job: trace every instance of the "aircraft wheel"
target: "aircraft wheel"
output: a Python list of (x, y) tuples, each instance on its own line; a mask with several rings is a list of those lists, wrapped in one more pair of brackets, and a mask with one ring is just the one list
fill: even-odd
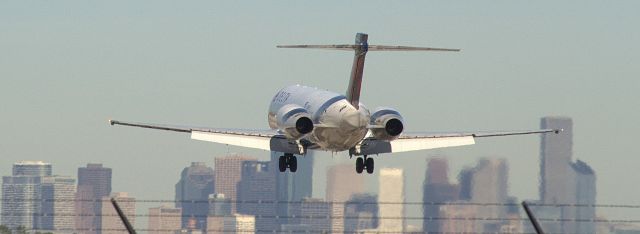
[(281, 172), (285, 172), (287, 167), (287, 164), (285, 156), (280, 156), (278, 161), (279, 171)]
[(289, 168), (291, 172), (296, 172), (297, 170), (297, 158), (294, 156), (290, 156), (289, 164)]
[(359, 156), (356, 160), (356, 171), (359, 175), (360, 174), (363, 172), (364, 168), (364, 159), (360, 157)]
[(367, 158), (366, 161), (366, 170), (368, 174), (372, 174), (374, 171), (374, 162), (373, 158)]

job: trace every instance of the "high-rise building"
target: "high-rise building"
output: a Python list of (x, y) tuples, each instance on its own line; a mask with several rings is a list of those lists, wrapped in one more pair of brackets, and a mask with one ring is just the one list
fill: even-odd
[[(465, 198), (474, 203), (505, 203), (508, 198), (508, 167), (505, 159), (481, 159), (474, 168), (465, 168), (460, 177), (463, 186), (462, 191), (464, 190)], [(496, 206), (482, 206), (477, 209), (478, 212), (489, 218), (502, 219), (506, 218), (507, 212), (506, 207)], [(501, 221), (479, 220), (477, 226), (481, 232), (498, 232), (502, 224)]]
[(440, 217), (443, 221), (441, 225), (441, 233), (475, 233), (479, 230), (477, 226), (474, 218), (478, 216), (477, 206), (469, 205), (460, 205), (465, 201), (460, 201), (458, 202), (452, 202), (453, 204), (447, 204), (440, 206)]
[[(541, 137), (540, 162), (540, 198), (543, 203), (552, 204), (575, 204), (575, 175), (571, 168), (573, 137), (573, 123), (571, 118), (565, 117), (543, 117), (541, 120), (541, 128), (545, 129), (549, 128), (560, 129), (564, 130), (559, 134), (543, 134)], [(558, 230), (551, 229), (559, 226), (546, 223), (542, 223), (543, 229), (553, 232), (574, 233), (574, 226), (571, 222), (561, 222)], [(574, 207), (561, 207), (554, 211), (547, 212), (557, 212), (561, 215), (560, 219), (575, 219), (575, 211)]]
[(305, 198), (300, 202), (291, 204), (291, 216), (296, 218), (290, 218), (289, 225), (298, 225), (294, 230), (288, 229), (291, 231), (303, 231), (315, 233), (331, 233), (330, 205), (322, 199), (312, 198)]
[(398, 168), (384, 168), (380, 170), (379, 181), (379, 191), (378, 195), (379, 203), (379, 210), (380, 218), (378, 230), (382, 232), (403, 232), (404, 228), (404, 219), (400, 218), (404, 216), (404, 181), (403, 170)]
[(255, 226), (255, 217), (250, 215), (235, 214), (224, 218), (223, 231), (219, 232), (212, 232), (215, 233), (250, 233), (265, 232), (262, 230), (257, 230)]
[(43, 176), (51, 176), (52, 173), (51, 164), (40, 161), (24, 161), (13, 164), (13, 172), (12, 176), (4, 176), (2, 186), (2, 206), (1, 210), (2, 216), (1, 224), (13, 229), (19, 227), (23, 227), (27, 229), (37, 228), (38, 217), (41, 210), (41, 181)]
[(440, 205), (444, 202), (457, 200), (459, 196), (459, 186), (449, 182), (448, 171), (448, 161), (443, 158), (436, 157), (428, 159), (425, 181), (423, 185), (423, 215), (425, 218), (423, 221), (423, 232), (431, 232), (438, 233), (441, 229), (441, 221), (438, 219), (440, 211)]
[(148, 233), (153, 234), (172, 234), (182, 229), (182, 210), (179, 208), (173, 208), (166, 205), (161, 206), (152, 208), (149, 208)]
[(41, 177), (27, 176), (3, 176), (2, 193), (2, 220), (1, 224), (9, 228), (14, 229), (20, 227), (24, 227), (31, 230), (35, 225), (34, 214), (40, 212), (40, 184)]
[(300, 201), (305, 198), (312, 197), (313, 193), (313, 186), (314, 164), (316, 152), (310, 151), (306, 155), (302, 156), (297, 156), (297, 161), (298, 169), (296, 173), (291, 173), (292, 181), (292, 201)]
[(333, 216), (333, 218), (344, 217), (344, 233), (358, 233), (361, 231), (374, 229), (378, 227), (378, 211), (377, 196), (368, 194), (361, 193), (359, 194), (355, 194), (345, 203), (344, 216)]
[(565, 117), (545, 117), (541, 119), (541, 129), (564, 129), (560, 134), (541, 134), (540, 177), (540, 196), (542, 201), (546, 203), (560, 203), (573, 202), (568, 193), (567, 188), (573, 176), (570, 173), (570, 165), (572, 158), (572, 147), (573, 123), (571, 118)]
[[(581, 160), (577, 160), (572, 166), (576, 175), (576, 200), (577, 204), (585, 204), (592, 205), (596, 203), (596, 176), (594, 171), (591, 167)], [(575, 208), (576, 212), (575, 218), (579, 220), (592, 220), (596, 219), (596, 208), (593, 206), (580, 206)], [(596, 222), (575, 222), (577, 233), (596, 233)]]
[(48, 231), (59, 233), (62, 232), (70, 232), (75, 229), (75, 219), (73, 215), (75, 210), (75, 206), (74, 201), (76, 189), (76, 180), (70, 177), (62, 176), (44, 176), (41, 181), (41, 197), (42, 201), (41, 206), (41, 212), (43, 215), (39, 219), (38, 229)]
[(232, 214), (231, 211), (231, 199), (226, 198), (224, 194), (211, 194), (209, 197), (209, 213), (207, 219), (207, 233), (217, 233), (221, 232), (224, 228), (224, 219)]
[(102, 164), (90, 163), (85, 167), (78, 168), (78, 183), (76, 193), (76, 201), (75, 205), (76, 217), (75, 221), (76, 229), (88, 234), (95, 233), (100, 233), (102, 219), (98, 216), (102, 213), (102, 205), (101, 198), (108, 196), (111, 192), (111, 187), (112, 169), (104, 167)]
[(52, 176), (52, 168), (51, 164), (40, 161), (22, 161), (14, 164), (12, 169), (13, 173), (12, 176)]
[[(326, 200), (331, 203), (331, 217), (343, 217), (345, 210), (345, 203), (352, 195), (364, 192), (364, 177), (357, 174), (351, 164), (339, 164), (330, 167), (327, 173)], [(343, 232), (345, 219), (339, 218), (333, 218), (331, 224), (331, 228), (333, 232)]]
[[(256, 159), (251, 157), (236, 155), (232, 156), (221, 157), (215, 158), (215, 177), (216, 179), (214, 192), (224, 194), (225, 196), (233, 201), (238, 200), (237, 193), (238, 184), (242, 177), (242, 163), (245, 161), (255, 161)], [(236, 214), (237, 208), (236, 203), (237, 202), (232, 202), (232, 212)]]
[(214, 172), (212, 168), (207, 166), (204, 162), (192, 162), (190, 166), (183, 169), (179, 182), (175, 186), (175, 191), (176, 207), (181, 209), (182, 213), (181, 224), (183, 228), (186, 228), (191, 220), (195, 219), (195, 229), (203, 230), (206, 228), (207, 216), (209, 209), (206, 205), (210, 194), (214, 194)]
[(101, 207), (102, 214), (97, 217), (101, 218), (101, 230), (100, 230), (102, 234), (124, 234), (128, 233), (118, 214), (110, 200), (111, 198), (115, 198), (120, 208), (131, 224), (135, 226), (135, 219), (136, 201), (134, 197), (130, 197), (127, 192), (115, 192), (117, 193), (112, 193), (111, 197), (106, 196), (102, 198)]
[(279, 226), (277, 218), (277, 202), (276, 181), (274, 168), (270, 166), (270, 162), (250, 161), (244, 161), (242, 164), (242, 176), (238, 186), (238, 200), (242, 202), (237, 204), (238, 213), (243, 214), (251, 215), (255, 216), (255, 228), (258, 230), (277, 230)]

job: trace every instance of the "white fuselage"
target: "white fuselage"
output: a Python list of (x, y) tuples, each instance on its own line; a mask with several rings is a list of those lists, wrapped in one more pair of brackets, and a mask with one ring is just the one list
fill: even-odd
[(279, 129), (277, 118), (277, 114), (282, 107), (295, 105), (304, 108), (309, 114), (314, 124), (313, 131), (302, 138), (312, 142), (319, 146), (322, 150), (331, 151), (343, 151), (352, 148), (364, 138), (368, 131), (367, 126), (370, 120), (370, 112), (361, 104), (358, 109), (351, 105), (346, 99), (344, 95), (329, 91), (305, 86), (295, 85), (283, 88), (275, 95), (270, 104), (268, 116), (268, 120), (270, 128), (275, 129)]

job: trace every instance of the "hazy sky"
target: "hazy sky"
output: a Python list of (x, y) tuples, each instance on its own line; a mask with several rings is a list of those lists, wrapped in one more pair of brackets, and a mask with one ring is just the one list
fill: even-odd
[[(461, 48), (460, 53), (368, 53), (361, 101), (369, 107), (390, 106), (398, 109), (405, 117), (407, 130), (421, 131), (537, 129), (542, 115), (565, 115), (574, 118), (574, 157), (584, 160), (597, 171), (598, 203), (640, 204), (637, 170), (640, 164), (640, 149), (636, 146), (640, 127), (640, 18), (638, 1), (496, 1), (491, 2), (409, 1), (391, 5), (388, 1), (323, 1), (316, 4), (298, 1), (156, 1), (142, 2), (120, 1), (97, 2), (77, 1), (0, 1), (0, 175), (9, 175), (12, 163), (22, 160), (43, 160), (53, 164), (55, 174), (76, 176), (76, 168), (90, 162), (100, 162), (113, 169), (113, 191), (126, 191), (141, 199), (172, 199), (180, 171), (192, 161), (204, 161), (212, 166), (214, 157), (240, 151), (266, 160), (269, 153), (190, 140), (187, 134), (108, 126), (108, 118), (145, 122), (189, 124), (218, 127), (267, 128), (266, 113), (269, 100), (281, 86), (298, 83), (342, 92), (346, 89), (353, 54), (348, 52), (275, 49), (276, 44), (352, 43), (356, 32), (369, 32), (369, 43)], [(435, 154), (449, 157), (453, 179), (463, 165), (473, 166), (479, 157), (501, 157), (509, 160), (511, 193), (521, 199), (538, 198), (539, 136), (480, 139), (475, 146), (378, 156), (375, 167), (396, 166), (406, 168), (408, 200), (417, 201), (423, 196), (420, 192), (427, 158)], [(630, 214), (627, 209), (601, 210), (609, 217), (623, 218)], [(334, 156), (347, 161), (346, 153)], [(366, 180), (375, 182), (378, 177), (368, 176)]]

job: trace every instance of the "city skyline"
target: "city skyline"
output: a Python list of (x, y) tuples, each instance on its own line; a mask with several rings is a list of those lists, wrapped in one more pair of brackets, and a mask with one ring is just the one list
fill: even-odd
[[(255, 230), (287, 230), (291, 231), (328, 230), (358, 230), (366, 232), (421, 230), (402, 219), (382, 219), (374, 221), (377, 217), (414, 217), (405, 210), (412, 201), (406, 200), (404, 184), (407, 180), (401, 168), (381, 168), (377, 195), (364, 193), (364, 177), (353, 172), (348, 164), (337, 164), (328, 168), (325, 198), (304, 197), (301, 201), (292, 196), (283, 201), (279, 200), (277, 189), (283, 174), (277, 171), (272, 161), (260, 161), (250, 156), (228, 155), (216, 160), (223, 179), (221, 190), (235, 192), (238, 199), (230, 199), (215, 191), (215, 171), (202, 162), (194, 162), (183, 170), (175, 190), (176, 206), (184, 203), (176, 202), (182, 199), (209, 202), (209, 206), (196, 205), (209, 209), (203, 213), (188, 213), (184, 209), (161, 206), (148, 209), (150, 214), (164, 208), (169, 212), (183, 212), (180, 217), (189, 219), (187, 227), (178, 220), (167, 226), (171, 229), (176, 227), (188, 230), (227, 230), (240, 213), (249, 222), (243, 227)], [(499, 221), (521, 216), (523, 212), (508, 207), (519, 199), (510, 195), (508, 184), (508, 161), (502, 158), (478, 158), (475, 164), (467, 166), (458, 172), (457, 183), (449, 178), (450, 171), (447, 158), (431, 157), (426, 161), (427, 167), (424, 178), (424, 218), (442, 217), (438, 225), (424, 221), (423, 230), (452, 232), (465, 231), (500, 232), (510, 231), (520, 232), (532, 229), (527, 223), (518, 223)], [(575, 160), (572, 153), (572, 120), (567, 117), (542, 117), (540, 123), (542, 128), (551, 125), (566, 129), (567, 136), (542, 138), (540, 142), (540, 198), (519, 198), (525, 200), (541, 199), (533, 204), (596, 204), (595, 172), (585, 161)], [(75, 178), (54, 175), (52, 164), (40, 161), (21, 161), (13, 164), (12, 173), (14, 177), (42, 178), (34, 185), (41, 188), (41, 199), (51, 199), (52, 204), (45, 202), (33, 204), (41, 204), (42, 213), (49, 212), (57, 222), (36, 218), (33, 225), (42, 230), (70, 229), (73, 224), (57, 218), (55, 209), (45, 207), (67, 207), (60, 210), (73, 210), (73, 206), (65, 205), (64, 199), (74, 199)], [(111, 168), (105, 168), (102, 164), (88, 163), (86, 167), (78, 168), (78, 191), (87, 196), (86, 189), (79, 189), (87, 185), (103, 194), (110, 188)], [(573, 220), (603, 218), (597, 215), (595, 207), (562, 207), (556, 208), (541, 206), (533, 209), (543, 219), (551, 217)], [(578, 232), (591, 233), (604, 227), (591, 222), (543, 223), (547, 231)], [(115, 217), (109, 202), (97, 203), (104, 210), (98, 216), (103, 224), (97, 231), (101, 233), (110, 233), (123, 226)], [(124, 208), (129, 215), (136, 217), (136, 199), (124, 192), (110, 194), (125, 204)], [(375, 195), (379, 203), (375, 211), (368, 208), (349, 206), (356, 201), (370, 201)], [(285, 202), (289, 208), (287, 214), (281, 214), (274, 203), (242, 203), (256, 200)], [(495, 217), (498, 221), (470, 221), (462, 227), (456, 219), (480, 217)], [(342, 217), (346, 214), (356, 217), (357, 224), (348, 219), (336, 223), (334, 219), (320, 218), (329, 216)], [(546, 158), (552, 158), (564, 162), (565, 168), (549, 163)], [(208, 216), (212, 226), (200, 225), (198, 219)], [(207, 195), (189, 198), (182, 195), (187, 193)], [(505, 204), (494, 206), (463, 205), (467, 204)], [(228, 190), (229, 183), (236, 184), (236, 190)], [(290, 188), (295, 189), (295, 183), (287, 178)], [(238, 170), (240, 177), (226, 175)], [(159, 215), (149, 217), (149, 225), (159, 222), (151, 220)], [(435, 214), (426, 207), (439, 207)], [(314, 216), (320, 219), (295, 218), (294, 217)], [(341, 181), (337, 178), (346, 177), (354, 180)], [(237, 206), (238, 212), (232, 211), (231, 206)], [(556, 177), (569, 173), (574, 176)], [(269, 217), (287, 217), (277, 220)], [(64, 220), (69, 220), (69, 216), (61, 216)], [(6, 189), (3, 181), (3, 195)], [(59, 205), (54, 201), (63, 200)], [(168, 229), (158, 228), (162, 232)], [(109, 197), (102, 196), (102, 201)], [(11, 208), (19, 203), (12, 203)], [(5, 207), (3, 198), (3, 215)], [(62, 191), (65, 195), (55, 191)]]
[[(56, 174), (72, 176), (89, 162), (99, 162), (113, 169), (113, 191), (127, 191), (139, 199), (152, 199), (173, 193), (175, 188), (164, 183), (175, 183), (180, 172), (192, 162), (205, 162), (211, 168), (213, 159), (235, 153), (254, 156), (263, 161), (270, 159), (268, 153), (191, 141), (188, 137), (106, 126), (107, 118), (122, 118), (163, 123), (192, 123), (204, 126), (266, 128), (266, 99), (282, 86), (297, 83), (341, 92), (347, 84), (352, 53), (277, 50), (274, 45), (288, 43), (339, 43), (352, 40), (355, 32), (369, 32), (371, 42), (462, 48), (460, 53), (444, 54), (369, 55), (361, 99), (371, 107), (392, 106), (407, 116), (407, 127), (437, 131), (478, 129), (495, 130), (533, 129), (539, 127), (539, 117), (553, 115), (572, 116), (574, 126), (574, 158), (586, 162), (597, 173), (597, 202), (611, 204), (640, 204), (640, 189), (635, 186), (637, 178), (629, 175), (640, 162), (634, 134), (640, 131), (638, 101), (640, 48), (638, 27), (640, 2), (623, 0), (614, 2), (560, 2), (554, 1), (481, 3), (415, 1), (405, 4), (371, 1), (304, 3), (291, 1), (275, 2), (195, 2), (179, 4), (169, 1), (124, 3), (120, 2), (96, 3), (77, 1), (54, 3), (8, 1), (0, 3), (0, 49), (6, 56), (0, 56), (0, 100), (4, 100), (0, 112), (0, 175), (10, 175), (12, 163), (25, 160), (42, 160), (56, 166)], [(427, 166), (426, 159), (432, 156), (447, 156), (452, 179), (464, 166), (474, 166), (478, 157), (505, 158), (509, 163), (510, 194), (519, 198), (539, 197), (539, 137), (525, 136), (519, 138), (484, 140), (482, 144), (454, 149), (396, 154), (376, 157), (376, 167), (400, 167), (412, 178), (423, 178)], [(323, 154), (314, 155), (316, 185), (326, 183), (326, 167), (340, 163), (353, 163), (346, 154)], [(406, 183), (408, 201), (422, 201), (422, 181), (411, 180)], [(632, 211), (621, 209), (601, 209), (607, 217), (621, 219), (637, 215)], [(364, 177), (367, 192), (374, 191), (375, 176)], [(316, 186), (310, 194), (314, 197), (326, 197), (324, 186)], [(419, 215), (421, 209), (409, 207), (407, 213)]]

